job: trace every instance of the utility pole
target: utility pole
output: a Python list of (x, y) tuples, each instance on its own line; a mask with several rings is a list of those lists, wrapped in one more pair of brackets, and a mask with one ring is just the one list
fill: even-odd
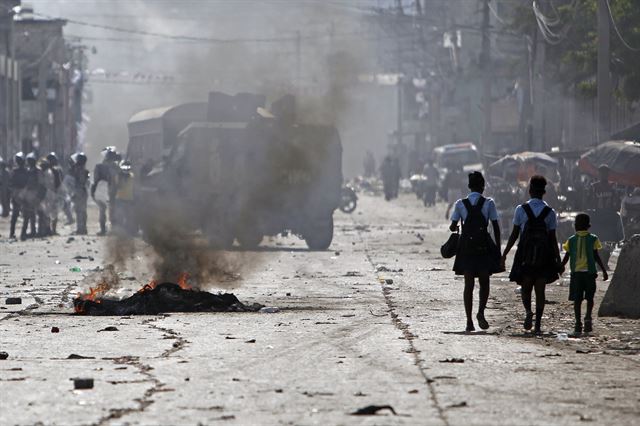
[(397, 142), (400, 146), (403, 141), (403, 76), (400, 74), (398, 74), (397, 85)]
[(598, 126), (597, 139), (596, 143), (604, 142), (610, 137), (611, 131), (611, 87), (610, 64), (610, 21), (609, 10), (607, 0), (598, 0), (598, 43), (597, 70)]
[(481, 60), (483, 80), (483, 101), (482, 99), (484, 117), (483, 124), (482, 140), (480, 146), (480, 150), (483, 154), (487, 148), (492, 136), (492, 77), (490, 27), (490, 0), (483, 0), (482, 40), (482, 45)]
[(301, 60), (302, 62), (301, 55), (301, 33), (299, 29), (296, 32), (296, 89), (299, 96), (302, 92), (301, 87)]

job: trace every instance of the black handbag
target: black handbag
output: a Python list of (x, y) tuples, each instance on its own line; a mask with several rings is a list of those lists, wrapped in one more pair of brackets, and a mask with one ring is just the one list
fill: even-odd
[(451, 234), (446, 242), (442, 245), (440, 250), (442, 257), (446, 259), (454, 257), (457, 253), (459, 241), (459, 232), (451, 233)]

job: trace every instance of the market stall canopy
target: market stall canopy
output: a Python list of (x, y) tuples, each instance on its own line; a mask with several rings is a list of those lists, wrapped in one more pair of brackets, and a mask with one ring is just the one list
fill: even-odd
[(558, 181), (558, 161), (545, 153), (539, 152), (523, 152), (505, 156), (490, 165), (488, 170), (490, 175), (502, 177), (506, 179), (516, 179), (521, 182), (527, 182), (531, 176), (538, 174), (542, 175), (553, 181)]
[(628, 141), (610, 141), (599, 145), (585, 153), (579, 160), (579, 166), (581, 171), (592, 176), (598, 176), (598, 167), (602, 165), (607, 165), (610, 169), (610, 181), (625, 185), (640, 186), (640, 143)]

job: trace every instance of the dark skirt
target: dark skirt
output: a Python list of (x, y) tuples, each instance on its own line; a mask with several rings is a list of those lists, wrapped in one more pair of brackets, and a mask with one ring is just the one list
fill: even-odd
[(530, 277), (536, 280), (544, 279), (546, 284), (552, 283), (559, 278), (558, 269), (552, 254), (548, 255), (544, 265), (539, 267), (530, 267), (522, 264), (523, 253), (520, 245), (518, 245), (514, 258), (513, 265), (509, 277), (510, 281), (521, 284), (525, 276), (526, 277)]
[(472, 274), (475, 278), (482, 274), (487, 274), (491, 275), (495, 273), (503, 272), (505, 270), (501, 266), (501, 255), (496, 244), (489, 238), (490, 244), (490, 248), (488, 253), (481, 255), (471, 255), (463, 253), (459, 249), (454, 261), (453, 270), (456, 275)]

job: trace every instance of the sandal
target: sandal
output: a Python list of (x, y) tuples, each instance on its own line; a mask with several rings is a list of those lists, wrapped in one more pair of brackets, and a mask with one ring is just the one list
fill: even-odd
[(593, 331), (592, 324), (592, 320), (590, 319), (585, 319), (584, 324), (584, 332), (587, 333), (591, 332)]
[(527, 330), (531, 330), (531, 329), (533, 325), (533, 314), (532, 312), (528, 312), (526, 315), (524, 322), (524, 329)]
[[(580, 335), (582, 333), (583, 329), (582, 323), (578, 321), (577, 323), (576, 321), (574, 328), (574, 332), (576, 335)], [(587, 327), (585, 325), (585, 331)]]
[(483, 313), (478, 313), (476, 317), (480, 328), (484, 330), (488, 329), (489, 328), (489, 324), (485, 318)]

